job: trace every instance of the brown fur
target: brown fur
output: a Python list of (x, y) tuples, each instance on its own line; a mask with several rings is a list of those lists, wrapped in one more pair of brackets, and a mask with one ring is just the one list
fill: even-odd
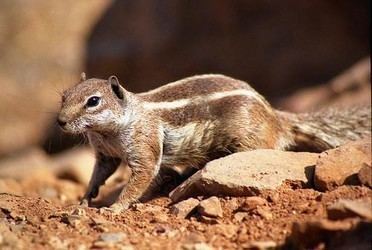
[[(93, 79), (86, 80), (82, 75), (82, 81), (65, 92), (59, 117), (59, 122), (66, 132), (77, 133), (86, 133), (92, 146), (95, 148), (97, 160), (89, 187), (84, 198), (88, 202), (98, 194), (99, 188), (121, 163), (127, 164), (132, 169), (132, 175), (119, 200), (119, 204), (125, 207), (136, 201), (148, 198), (153, 190), (161, 183), (160, 169), (172, 168), (179, 172), (186, 171), (191, 168), (200, 169), (209, 161), (228, 154), (261, 148), (292, 149), (299, 147), (314, 148), (320, 150), (336, 146), (348, 139), (356, 139), (365, 134), (370, 134), (370, 114), (363, 112), (347, 113), (342, 116), (325, 111), (320, 113), (297, 115), (276, 111), (267, 103), (265, 99), (244, 82), (220, 75), (204, 75), (190, 77), (149, 92), (137, 94), (130, 93), (120, 86), (116, 77), (111, 77), (107, 80)], [(87, 100), (93, 96), (101, 97), (99, 103), (93, 107), (88, 106)]]

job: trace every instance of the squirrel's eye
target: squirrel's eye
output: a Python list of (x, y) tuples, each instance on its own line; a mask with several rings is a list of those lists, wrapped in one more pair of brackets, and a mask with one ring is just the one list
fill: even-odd
[(92, 96), (94, 97), (90, 97), (87, 102), (86, 105), (86, 107), (93, 107), (98, 105), (100, 101), (101, 98), (97, 96)]

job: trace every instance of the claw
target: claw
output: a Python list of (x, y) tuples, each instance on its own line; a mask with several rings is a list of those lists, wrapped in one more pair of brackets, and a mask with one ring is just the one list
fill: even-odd
[(88, 207), (89, 206), (89, 202), (88, 199), (82, 199), (80, 203), (80, 206), (84, 207)]

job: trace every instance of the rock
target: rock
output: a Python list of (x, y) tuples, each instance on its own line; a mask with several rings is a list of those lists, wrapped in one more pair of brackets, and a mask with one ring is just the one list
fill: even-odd
[(342, 199), (338, 201), (327, 207), (327, 210), (328, 218), (334, 220), (344, 219), (346, 218), (358, 216), (372, 221), (372, 200), (370, 199), (350, 200)]
[(277, 249), (277, 243), (273, 241), (252, 241), (254, 242), (250, 242), (248, 246), (245, 248), (249, 249), (266, 250), (273, 249)]
[(274, 189), (280, 186), (286, 180), (290, 180), (299, 181), (310, 186), (313, 178), (313, 167), (317, 161), (318, 154), (310, 153), (286, 152), (277, 150), (263, 149), (246, 152), (236, 153), (210, 162), (202, 169), (189, 178), (170, 193), (170, 198), (175, 202), (191, 196), (204, 195), (248, 196), (259, 194), (261, 190), (268, 189)]
[(267, 207), (259, 207), (256, 209), (256, 213), (262, 217), (263, 218), (267, 220), (272, 220), (273, 218), (273, 216), (269, 208)]
[(248, 213), (246, 212), (238, 212), (234, 214), (234, 220), (238, 222), (242, 222), (244, 219), (244, 218), (248, 216)]
[(218, 230), (218, 234), (219, 233), (223, 235), (227, 238), (232, 238), (236, 235), (238, 230), (239, 230), (239, 226), (238, 225), (230, 224), (220, 224), (215, 226), (216, 230)]
[(99, 240), (105, 242), (114, 244), (115, 243), (123, 241), (127, 236), (125, 233), (120, 233), (120, 232), (118, 233), (103, 233), (99, 236)]
[(7, 225), (2, 221), (0, 221), (0, 249), (25, 249), (26, 247), (23, 241), (18, 237), (16, 233), (12, 231), (8, 225)]
[(199, 204), (199, 200), (198, 200), (194, 198), (189, 198), (189, 199), (176, 203), (178, 204), (173, 205), (170, 211), (173, 214), (177, 215), (178, 217), (185, 218), (194, 211), (194, 210)]
[(200, 222), (211, 225), (217, 224), (220, 222), (217, 219), (217, 217), (209, 217), (204, 215), (200, 215), (199, 220)]
[(95, 162), (95, 158), (93, 150), (88, 148), (80, 148), (69, 150), (60, 154), (56, 155), (53, 159), (56, 165), (54, 172), (59, 178), (71, 180), (76, 182), (81, 183), (87, 186), (91, 177), (91, 176)]
[(223, 212), (222, 209), (221, 204), (218, 198), (214, 196), (213, 196), (209, 198), (201, 201), (198, 206), (197, 209), (200, 214), (205, 216), (214, 218), (221, 217), (223, 216)]
[[(67, 179), (79, 183), (83, 184), (87, 186), (90, 180), (93, 170), (95, 162), (95, 157), (93, 149), (86, 147), (77, 148), (68, 150), (53, 157), (53, 161), (55, 164), (53, 171), (55, 175), (62, 179)], [(114, 182), (120, 183), (119, 182), (127, 180), (130, 174), (124, 166), (121, 167), (107, 180), (105, 184), (110, 185)]]
[(214, 250), (212, 249), (214, 248), (209, 245), (205, 243), (197, 243), (193, 244), (183, 244), (181, 247), (181, 249), (188, 250)]
[(168, 222), (168, 216), (166, 214), (162, 213), (157, 213), (153, 214), (154, 218), (153, 216), (152, 222), (159, 223), (164, 223)]
[(371, 138), (367, 138), (362, 140), (347, 143), (335, 149), (328, 150), (320, 154), (319, 159), (316, 164), (314, 176), (314, 183), (316, 190), (325, 191), (333, 190), (337, 187), (343, 185), (353, 185), (360, 184), (357, 175), (364, 163), (371, 165)]
[(0, 178), (11, 178), (17, 180), (21, 180), (35, 176), (43, 176), (43, 178), (53, 176), (51, 169), (54, 165), (50, 158), (49, 158), (44, 151), (38, 148), (31, 148), (15, 156), (6, 158), (5, 158), (0, 161)]
[(20, 183), (20, 182), (13, 179), (1, 179), (0, 177), (0, 193), (5, 193), (12, 194), (20, 196), (23, 195), (25, 190), (24, 189)]
[(292, 234), (288, 237), (287, 242), (291, 247), (290, 249), (320, 249), (319, 247), (323, 247), (321, 249), (369, 249), (372, 238), (370, 233), (372, 229), (372, 223), (366, 222), (359, 219), (351, 219), (339, 221), (333, 221), (325, 219), (313, 219), (303, 222), (295, 222), (292, 227)]
[(256, 196), (251, 196), (253, 197), (247, 197), (244, 202), (240, 207), (239, 209), (240, 211), (244, 211), (249, 212), (255, 209), (259, 206), (263, 206), (267, 204), (267, 201), (264, 199), (260, 197)]
[(61, 220), (62, 222), (72, 226), (72, 227), (77, 228), (81, 222), (81, 220), (80, 222), (81, 217), (77, 215), (72, 215), (64, 214), (63, 216), (62, 214)]
[(362, 168), (359, 170), (358, 174), (358, 178), (361, 184), (369, 187), (372, 188), (372, 166), (367, 164), (363, 164)]
[(56, 236), (50, 236), (48, 242), (52, 249), (60, 249), (60, 250), (64, 249), (68, 249), (69, 241), (64, 239), (62, 239)]

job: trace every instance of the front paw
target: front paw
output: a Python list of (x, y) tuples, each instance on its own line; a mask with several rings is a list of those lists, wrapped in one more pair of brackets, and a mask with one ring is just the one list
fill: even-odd
[(80, 202), (80, 206), (85, 207), (89, 207), (90, 202), (89, 201), (87, 198), (83, 198)]

